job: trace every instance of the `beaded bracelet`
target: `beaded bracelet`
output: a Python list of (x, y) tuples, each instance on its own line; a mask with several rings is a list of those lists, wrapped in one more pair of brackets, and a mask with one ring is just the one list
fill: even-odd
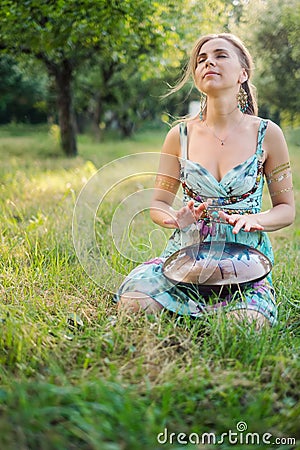
[(214, 209), (210, 212), (209, 210), (205, 209), (202, 214), (200, 220), (204, 219), (206, 221), (224, 222), (224, 220), (220, 218), (219, 214), (219, 210), (227, 214), (231, 215), (235, 214), (242, 215), (251, 214), (254, 212), (250, 209), (230, 209), (224, 208), (226, 209), (220, 209), (218, 210)]

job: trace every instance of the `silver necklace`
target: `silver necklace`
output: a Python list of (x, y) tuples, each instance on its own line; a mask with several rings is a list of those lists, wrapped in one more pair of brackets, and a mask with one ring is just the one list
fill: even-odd
[(206, 121), (204, 122), (209, 131), (213, 134), (216, 139), (220, 141), (222, 147), (223, 145), (224, 147), (225, 142), (231, 133), (235, 129), (240, 125), (244, 117), (244, 115), (242, 115), (241, 120), (235, 124), (235, 126), (230, 130), (226, 137), (222, 139), (218, 136), (215, 133), (213, 129), (209, 127)]

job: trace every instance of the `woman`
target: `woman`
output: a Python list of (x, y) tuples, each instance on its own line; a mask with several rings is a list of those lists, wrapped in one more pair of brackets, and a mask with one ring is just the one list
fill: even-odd
[[(273, 262), (272, 248), (266, 232), (277, 230), (291, 224), (294, 219), (295, 211), (288, 151), (285, 139), (280, 128), (272, 122), (257, 117), (257, 109), (250, 79), (252, 72), (251, 56), (241, 41), (232, 34), (225, 34), (203, 36), (194, 46), (185, 75), (174, 91), (180, 89), (192, 75), (194, 82), (202, 97), (200, 114), (173, 127), (167, 135), (162, 150), (151, 211), (151, 217), (154, 222), (164, 227), (175, 229), (166, 249), (161, 257), (143, 264), (135, 269), (122, 284), (117, 295), (119, 308), (134, 311), (141, 309), (151, 313), (165, 308), (176, 313), (198, 317), (206, 311), (222, 308), (235, 318), (245, 318), (251, 322), (255, 320), (259, 326), (266, 323), (276, 324), (277, 312), (270, 274), (260, 282), (246, 285), (240, 296), (222, 298), (212, 305), (199, 293), (197, 298), (189, 296), (187, 291), (171, 284), (162, 273), (162, 266), (166, 257), (185, 245), (190, 245), (198, 239), (211, 240), (215, 232), (214, 224), (218, 224), (218, 231), (227, 242), (235, 242), (254, 247), (266, 255)], [(268, 185), (272, 206), (268, 211), (261, 212), (261, 208), (264, 174)], [(181, 183), (184, 194), (184, 204), (178, 211), (171, 208)]]

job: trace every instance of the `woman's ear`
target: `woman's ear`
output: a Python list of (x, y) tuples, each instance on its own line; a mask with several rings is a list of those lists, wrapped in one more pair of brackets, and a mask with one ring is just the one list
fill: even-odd
[(246, 69), (242, 68), (242, 69), (239, 79), (240, 84), (242, 84), (248, 80), (248, 73), (247, 75)]

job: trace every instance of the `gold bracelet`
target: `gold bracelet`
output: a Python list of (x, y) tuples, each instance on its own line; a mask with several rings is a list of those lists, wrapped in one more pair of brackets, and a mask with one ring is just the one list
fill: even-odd
[(274, 176), (282, 171), (289, 169), (290, 169), (290, 163), (289, 161), (287, 162), (282, 164), (273, 169), (269, 174), (266, 174), (266, 178), (268, 179), (274, 177)]
[(167, 180), (166, 177), (158, 177), (156, 178), (156, 182), (155, 184), (157, 188), (161, 188), (160, 187), (165, 190), (172, 192), (176, 192), (177, 188), (177, 183), (179, 184), (179, 180), (178, 182), (172, 182)]
[(268, 185), (272, 183), (273, 182), (280, 182), (285, 179), (291, 176), (292, 174), (291, 170), (288, 170), (288, 171), (282, 174), (277, 177), (273, 176), (268, 176), (267, 179), (267, 183)]
[(274, 192), (275, 193), (270, 193), (270, 196), (273, 197), (282, 193), (292, 191), (293, 189), (293, 187), (291, 187), (289, 188), (284, 189)]

